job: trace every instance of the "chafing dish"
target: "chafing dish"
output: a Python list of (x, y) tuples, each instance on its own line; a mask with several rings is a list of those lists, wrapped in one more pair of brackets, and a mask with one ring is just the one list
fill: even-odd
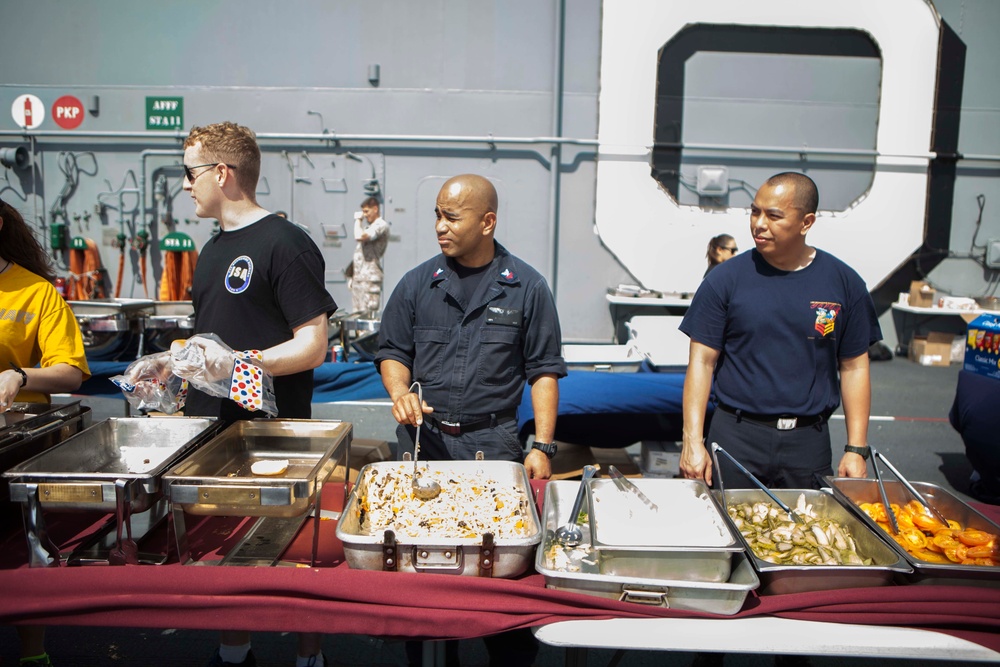
[[(740, 610), (749, 592), (759, 587), (759, 579), (745, 553), (737, 552), (732, 554), (730, 575), (725, 582), (710, 582), (649, 577), (633, 577), (601, 573), (598, 565), (597, 554), (593, 551), (588, 531), (584, 530), (585, 542), (569, 552), (554, 541), (556, 528), (570, 520), (569, 513), (579, 482), (567, 481), (552, 481), (547, 484), (543, 512), (544, 536), (536, 552), (535, 569), (543, 575), (548, 588), (562, 589), (606, 598), (670, 608), (731, 615)], [(558, 567), (554, 553), (560, 549), (573, 555), (567, 557), (564, 566)], [(660, 558), (663, 554), (654, 554), (651, 558)]]
[(590, 479), (587, 494), (590, 511), (591, 542), (598, 558), (600, 573), (615, 576), (724, 583), (730, 579), (733, 554), (742, 550), (704, 481), (696, 480), (639, 478), (631, 481), (660, 508), (655, 512), (633, 502), (617, 488), (610, 479)]
[[(253, 559), (244, 559), (239, 553), (246, 541), (226, 555), (222, 564), (273, 563), (298, 531), (311, 508), (320, 506), (323, 486), (336, 470), (341, 470), (346, 481), (350, 463), (350, 447), (353, 431), (352, 423), (330, 420), (260, 420), (234, 422), (196, 452), (169, 471), (163, 478), (172, 509), (170, 516), (174, 529), (179, 557), (183, 564), (190, 561), (185, 515), (258, 517), (250, 533), (266, 535), (267, 549), (259, 550)], [(275, 476), (255, 476), (250, 468), (259, 461), (287, 461), (287, 469)], [(317, 559), (320, 521), (314, 521), (312, 564)], [(262, 554), (265, 550), (270, 554), (266, 559)]]
[[(76, 401), (63, 404), (16, 403), (7, 412), (0, 414), (0, 471), (5, 471), (54, 446), (91, 425), (91, 409)], [(0, 478), (0, 503), (4, 503), (10, 498), (8, 478)], [(8, 512), (2, 516), (11, 516)]]
[(5, 472), (3, 476), (10, 481), (11, 500), (27, 503), (30, 487), (37, 487), (38, 501), (47, 509), (66, 511), (117, 511), (115, 480), (128, 480), (130, 488), (130, 510), (136, 513), (145, 511), (160, 494), (162, 472), (202, 442), (217, 428), (215, 419), (183, 417), (146, 417), (142, 418), (110, 418), (81, 432), (50, 449)]
[[(391, 529), (372, 536), (362, 524), (362, 506), (367, 502), (369, 470), (393, 471), (402, 466), (412, 469), (412, 463), (378, 462), (368, 464), (360, 471), (357, 483), (351, 493), (336, 530), (337, 537), (342, 541), (347, 562), (352, 568), (370, 570), (395, 570), (413, 572), (428, 572), (506, 578), (517, 576), (530, 568), (532, 554), (541, 537), (541, 527), (526, 470), (522, 464), (502, 461), (440, 461), (428, 463), (432, 470), (465, 476), (473, 475), (485, 479), (491, 478), (502, 484), (513, 484), (522, 497), (521, 518), (525, 523), (525, 536), (516, 538), (496, 538), (488, 532), (474, 537), (434, 538), (409, 537), (395, 534)], [(447, 484), (441, 496), (447, 497)]]
[(84, 430), (61, 443), (5, 472), (3, 477), (9, 481), (11, 500), (21, 502), (31, 567), (57, 565), (61, 557), (59, 549), (48, 537), (42, 510), (114, 512), (117, 518), (117, 533), (120, 537), (123, 523), (131, 535), (131, 514), (146, 512), (161, 499), (161, 475), (164, 470), (201, 443), (218, 426), (215, 419), (179, 417), (111, 418)]
[(174, 340), (188, 337), (194, 332), (194, 309), (191, 301), (155, 301), (151, 313), (144, 316), (143, 320), (144, 334), (144, 347), (143, 354), (167, 351)]
[(133, 349), (133, 344), (142, 331), (142, 320), (144, 315), (152, 312), (154, 301), (146, 299), (128, 299), (120, 298), (83, 301), (68, 301), (80, 328), (88, 357), (95, 359), (118, 359)]
[[(912, 567), (912, 571), (903, 577), (908, 583), (931, 584), (959, 584), (1000, 586), (1000, 568), (985, 566), (931, 563), (915, 557), (898, 544), (866, 513), (858, 507), (862, 503), (882, 503), (876, 480), (864, 478), (829, 478), (825, 481), (831, 485), (834, 494), (871, 530), (883, 537), (893, 549)], [(947, 519), (957, 521), (962, 527), (980, 530), (1000, 536), (1000, 526), (993, 522), (944, 488), (930, 483), (910, 482)], [(904, 505), (914, 499), (900, 482), (885, 480), (884, 486), (890, 504)]]
[[(342, 458), (346, 468), (352, 429), (350, 422), (315, 420), (261, 420), (234, 422), (190, 456), (167, 472), (163, 477), (172, 506), (194, 515), (271, 517), (295, 517), (303, 515), (314, 502), (321, 488)], [(254, 463), (265, 459), (289, 461), (287, 471), (277, 476), (254, 476), (250, 469)]]
[[(771, 491), (790, 507), (795, 508), (800, 495), (804, 495), (806, 504), (811, 504), (817, 516), (833, 520), (849, 530), (856, 544), (858, 555), (872, 560), (872, 565), (780, 565), (758, 558), (733, 524), (733, 530), (738, 536), (759, 575), (762, 593), (777, 594), (887, 585), (891, 583), (896, 575), (909, 573), (911, 569), (896, 551), (850, 512), (832, 494), (819, 490), (807, 489), (801, 490), (786, 489)], [(726, 489), (725, 504), (751, 503), (760, 502), (774, 504), (761, 489)], [(727, 510), (726, 518), (732, 523)]]

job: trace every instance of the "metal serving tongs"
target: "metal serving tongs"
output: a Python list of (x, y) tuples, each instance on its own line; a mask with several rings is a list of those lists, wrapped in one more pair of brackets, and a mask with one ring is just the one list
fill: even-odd
[[(415, 496), (422, 500), (431, 500), (437, 497), (441, 492), (441, 488), (438, 482), (428, 479), (424, 479), (421, 472), (418, 467), (418, 460), (420, 448), (420, 439), (421, 425), (416, 426), (416, 432), (414, 444), (414, 458), (413, 456), (414, 469), (412, 481), (412, 489)], [(412, 392), (415, 386), (417, 389), (418, 398), (420, 409), (422, 410), (423, 401), (422, 396), (422, 387), (418, 381), (414, 381), (408, 390)]]
[(759, 488), (763, 491), (784, 511), (788, 514), (795, 523), (806, 524), (805, 520), (780, 499), (769, 489), (754, 475), (735, 458), (714, 441), (711, 446), (716, 479), (718, 480), (723, 500), (723, 505), (726, 506), (724, 485), (722, 479), (721, 471), (718, 461), (717, 452), (721, 452), (745, 475)]
[(608, 474), (618, 489), (627, 494), (631, 494), (640, 500), (646, 507), (655, 512), (658, 512), (658, 506), (630, 480), (619, 471), (613, 464), (608, 467)]
[(947, 527), (948, 521), (892, 464), (884, 455), (873, 447), (869, 446), (871, 454), (872, 463), (880, 493), (893, 534), (899, 534), (898, 523), (887, 496), (881, 474), (876, 459), (880, 459), (906, 489), (940, 522)]

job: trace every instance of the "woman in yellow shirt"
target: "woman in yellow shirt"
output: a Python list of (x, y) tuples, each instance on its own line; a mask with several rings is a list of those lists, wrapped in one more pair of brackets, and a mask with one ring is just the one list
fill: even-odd
[[(49, 403), (49, 394), (75, 391), (89, 375), (80, 329), (70, 308), (51, 282), (55, 276), (47, 255), (20, 214), (6, 202), (0, 199), (0, 413), (5, 412), (16, 402)], [(44, 648), (44, 626), (17, 626), (21, 644), (21, 666), (43, 667), (51, 664)]]

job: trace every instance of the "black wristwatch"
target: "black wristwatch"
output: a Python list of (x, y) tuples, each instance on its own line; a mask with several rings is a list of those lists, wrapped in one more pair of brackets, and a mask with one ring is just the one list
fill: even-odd
[(869, 446), (860, 447), (849, 445), (845, 445), (844, 449), (845, 453), (854, 453), (862, 456), (865, 460), (869, 459), (871, 454), (871, 450)]
[(11, 368), (18, 373), (21, 377), (21, 382), (20, 387), (24, 387), (27, 382), (27, 375), (25, 371), (21, 368), (12, 362), (10, 362)]
[(544, 443), (545, 442), (533, 441), (532, 449), (536, 449), (542, 452), (551, 460), (557, 454), (557, 446), (554, 442)]

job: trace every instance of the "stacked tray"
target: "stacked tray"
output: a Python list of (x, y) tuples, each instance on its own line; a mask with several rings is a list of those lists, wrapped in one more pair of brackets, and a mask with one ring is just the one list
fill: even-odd
[(600, 574), (616, 576), (720, 583), (729, 581), (732, 567), (732, 555), (743, 550), (705, 483), (699, 480), (639, 478), (631, 481), (659, 507), (657, 511), (651, 510), (617, 488), (611, 479), (591, 479), (588, 483), (587, 493), (590, 516), (591, 543), (598, 557)]
[[(195, 515), (299, 518), (315, 503), (320, 490), (340, 461), (347, 470), (352, 430), (352, 423), (330, 420), (261, 420), (234, 422), (194, 453), (169, 470), (163, 477), (173, 507)], [(274, 476), (254, 475), (251, 469), (254, 463), (267, 460), (288, 462), (286, 471)]]
[[(584, 528), (585, 541), (573, 550), (561, 546), (554, 540), (556, 529), (570, 520), (569, 513), (579, 486), (579, 481), (552, 481), (547, 484), (543, 512), (544, 536), (536, 552), (535, 569), (544, 575), (547, 588), (567, 590), (607, 598), (671, 608), (732, 615), (740, 610), (749, 592), (759, 587), (759, 579), (745, 554), (739, 551), (731, 552), (728, 580), (720, 582), (699, 581), (680, 577), (632, 576), (613, 573), (603, 573), (588, 530)], [(660, 551), (652, 560), (648, 569), (681, 572), (687, 565), (675, 558), (676, 554)], [(669, 566), (663, 569), (656, 561), (666, 560)], [(709, 566), (714, 571), (719, 567), (717, 562)], [(705, 573), (698, 571), (699, 578), (703, 578)]]
[[(897, 553), (912, 567), (912, 571), (903, 577), (908, 583), (927, 584), (959, 584), (1000, 586), (1000, 568), (988, 566), (932, 563), (915, 557), (898, 544), (866, 513), (858, 506), (862, 503), (882, 503), (876, 479), (826, 478), (826, 482), (831, 485), (834, 494), (872, 531), (882, 536)], [(944, 488), (933, 484), (918, 482), (911, 483), (946, 519), (957, 521), (962, 527), (980, 530), (1000, 536), (1000, 526), (993, 522)], [(903, 505), (911, 501), (913, 497), (900, 482), (886, 480), (884, 484), (889, 503)]]
[[(411, 499), (402, 509), (418, 517), (423, 511), (450, 518), (461, 508), (455, 506), (461, 497), (459, 484), (449, 483), (449, 479), (495, 480), (497, 489), (501, 487), (519, 498), (517, 508), (508, 508), (505, 513), (512, 514), (515, 509), (523, 527), (516, 532), (511, 524), (504, 524), (502, 530), (451, 537), (421, 535), (419, 526), (414, 523), (416, 536), (407, 535), (405, 529), (391, 530), (369, 527), (371, 501), (376, 491), (368, 486), (373, 478), (397, 480), (409, 489), (414, 464), (409, 462), (378, 462), (368, 464), (361, 470), (336, 530), (337, 537), (343, 542), (347, 563), (355, 569), (442, 573), (505, 578), (517, 576), (530, 568), (532, 554), (541, 537), (541, 529), (526, 470), (522, 464), (500, 461), (449, 461), (429, 463), (426, 474), (440, 480), (443, 493), (423, 507), (420, 500)], [(506, 536), (519, 531), (523, 536)], [(483, 493), (490, 492), (484, 485)]]
[[(797, 489), (771, 490), (784, 503), (794, 509), (800, 495), (804, 495), (806, 503), (812, 505), (816, 516), (835, 521), (848, 530), (856, 545), (859, 555), (872, 561), (870, 565), (824, 565), (820, 564), (794, 565), (774, 563), (758, 558), (726, 511), (726, 517), (740, 540), (760, 577), (762, 593), (777, 594), (805, 592), (846, 588), (890, 585), (896, 575), (910, 573), (911, 569), (898, 553), (828, 492), (809, 489)], [(775, 506), (774, 502), (760, 489), (726, 489), (724, 501), (718, 491), (714, 493), (724, 506), (760, 502)]]

